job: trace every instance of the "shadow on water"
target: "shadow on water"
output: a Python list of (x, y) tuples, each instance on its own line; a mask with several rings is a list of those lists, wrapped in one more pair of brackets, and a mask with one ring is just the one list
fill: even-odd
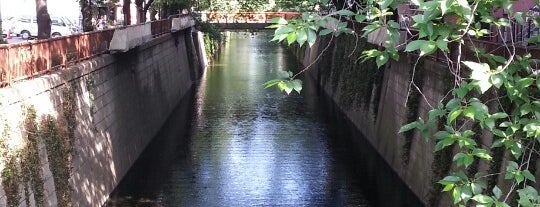
[(305, 81), (305, 87), (301, 95), (293, 94), (288, 96), (274, 89), (263, 90), (262, 83), (276, 76), (278, 68), (297, 67), (298, 63), (286, 49), (277, 45), (268, 43), (269, 34), (247, 35), (233, 35), (230, 44), (225, 48), (216, 64), (210, 68), (203, 81), (184, 98), (171, 115), (168, 121), (133, 166), (110, 197), (105, 206), (109, 207), (126, 206), (327, 206), (421, 206), (420, 202), (406, 187), (354, 127), (348, 122), (343, 117), (327, 99), (317, 96), (317, 90), (312, 81)]

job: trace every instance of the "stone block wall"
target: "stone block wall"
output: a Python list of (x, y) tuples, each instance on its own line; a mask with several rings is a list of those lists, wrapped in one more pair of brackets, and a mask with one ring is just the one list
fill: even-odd
[[(386, 162), (426, 206), (437, 205), (441, 199), (447, 199), (439, 193), (441, 189), (436, 189), (433, 180), (439, 180), (440, 173), (446, 173), (444, 169), (437, 173), (433, 168), (440, 168), (439, 163), (443, 155), (437, 155), (433, 151), (434, 142), (427, 142), (416, 133), (410, 135), (398, 134), (399, 128), (404, 124), (410, 122), (409, 118), (427, 117), (427, 113), (445, 94), (448, 90), (448, 85), (451, 81), (445, 81), (447, 72), (445, 65), (431, 60), (420, 61), (418, 67), (422, 71), (416, 71), (417, 84), (421, 87), (426, 99), (409, 90), (413, 67), (417, 58), (403, 54), (399, 61), (392, 61), (384, 68), (377, 69), (374, 61), (369, 60), (364, 62), (360, 59), (361, 51), (375, 47), (364, 40), (346, 36), (341, 36), (330, 42), (328, 38), (320, 40), (313, 47), (302, 49), (300, 54), (296, 52), (305, 66), (317, 61), (308, 72), (309, 76), (315, 79), (326, 94), (347, 117), (361, 132)], [(325, 52), (317, 59), (323, 50)]]
[(188, 60), (190, 54), (198, 54), (186, 50), (192, 43), (186, 36), (191, 32), (181, 32), (164, 35), (125, 53), (105, 54), (58, 71), (0, 89), (2, 133), (0, 140), (1, 162), (0, 206), (91, 206), (101, 206), (150, 141), (157, 133), (179, 101), (183, 97), (200, 74)]

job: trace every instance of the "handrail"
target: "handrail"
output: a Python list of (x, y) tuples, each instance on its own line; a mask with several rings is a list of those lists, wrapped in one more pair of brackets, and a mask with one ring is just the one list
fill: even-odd
[(116, 29), (123, 29), (145, 24), (151, 24), (151, 31), (153, 38), (171, 32), (171, 19), (163, 19), (150, 22), (90, 32), (41, 40), (30, 41), (21, 43), (9, 44), (0, 45), (0, 87), (4, 87), (14, 82), (35, 77), (39, 75), (64, 68), (71, 64), (86, 60), (108, 52), (110, 42)]

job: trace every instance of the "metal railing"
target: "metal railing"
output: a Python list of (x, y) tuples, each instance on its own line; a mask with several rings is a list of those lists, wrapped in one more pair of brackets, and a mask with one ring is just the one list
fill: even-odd
[[(30, 78), (56, 70), (66, 68), (69, 64), (73, 64), (96, 56), (108, 52), (110, 42), (111, 42), (115, 29), (108, 29), (106, 30), (88, 32), (80, 34), (27, 42), (21, 43), (0, 45), (0, 87), (4, 87), (14, 82)], [(171, 19), (164, 19), (150, 22), (152, 36), (155, 37), (171, 32)], [(136, 25), (131, 25), (126, 27), (138, 26)], [(118, 29), (125, 28), (120, 26)]]
[(206, 21), (210, 23), (270, 23), (271, 19), (277, 17), (281, 17), (285, 19), (290, 19), (301, 15), (301, 12), (201, 12), (196, 14), (201, 16), (201, 21)]

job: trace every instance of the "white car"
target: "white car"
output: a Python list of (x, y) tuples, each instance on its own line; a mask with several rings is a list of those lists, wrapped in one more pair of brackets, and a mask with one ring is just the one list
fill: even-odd
[[(37, 24), (37, 20), (35, 16), (24, 16), (16, 19), (12, 26), (13, 30), (12, 31), (20, 36), (24, 39), (28, 39), (28, 38), (37, 36), (38, 29)], [(56, 37), (68, 35), (75, 33), (74, 29), (69, 26), (69, 24), (65, 23), (63, 19), (58, 17), (51, 17), (51, 37)]]

